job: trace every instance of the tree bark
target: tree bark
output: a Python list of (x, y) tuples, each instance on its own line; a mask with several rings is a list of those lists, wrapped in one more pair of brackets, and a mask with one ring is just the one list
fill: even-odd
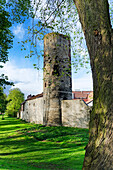
[(90, 57), (90, 62), (92, 71), (93, 79), (94, 101), (93, 109), (90, 116), (89, 131), (89, 142), (86, 148), (86, 152), (83, 166), (83, 170), (113, 170), (113, 134), (112, 136), (113, 128), (113, 31), (111, 25), (109, 13), (109, 5), (107, 0), (73, 0), (77, 8), (80, 20), (83, 30), (85, 37), (88, 50)]

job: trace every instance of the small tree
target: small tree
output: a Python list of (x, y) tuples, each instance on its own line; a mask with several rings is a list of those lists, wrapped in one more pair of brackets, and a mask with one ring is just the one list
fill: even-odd
[(6, 109), (7, 101), (6, 102), (6, 97), (7, 97), (5, 93), (4, 95), (3, 89), (0, 85), (0, 111), (2, 115), (2, 119), (4, 119), (3, 116)]
[(6, 115), (13, 117), (16, 117), (17, 113), (20, 108), (20, 104), (24, 101), (24, 94), (19, 90), (21, 89), (15, 88), (13, 90), (12, 88), (9, 92), (9, 96), (8, 94), (7, 100), (9, 101), (7, 105), (6, 111)]

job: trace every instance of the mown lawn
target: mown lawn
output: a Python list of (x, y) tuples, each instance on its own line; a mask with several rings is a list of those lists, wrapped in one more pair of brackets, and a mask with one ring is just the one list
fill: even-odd
[(85, 151), (84, 149), (87, 144), (88, 140), (88, 131), (87, 129), (83, 129), (66, 127), (45, 127), (41, 125), (30, 124), (18, 119), (5, 117), (5, 120), (2, 120), (0, 115), (0, 170), (34, 170), (38, 169), (43, 170), (81, 170), (84, 158)]

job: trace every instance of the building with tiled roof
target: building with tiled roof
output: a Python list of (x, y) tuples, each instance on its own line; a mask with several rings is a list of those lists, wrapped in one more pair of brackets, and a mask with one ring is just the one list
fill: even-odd
[(86, 104), (92, 106), (93, 102), (93, 91), (72, 91), (72, 99), (75, 100), (80, 100), (80, 99), (84, 101), (85, 103)]

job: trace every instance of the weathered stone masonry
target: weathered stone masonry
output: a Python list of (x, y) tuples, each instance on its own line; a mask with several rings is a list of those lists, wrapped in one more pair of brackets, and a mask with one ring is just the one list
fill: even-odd
[[(81, 100), (62, 100), (61, 103), (61, 108), (62, 118), (61, 116), (62, 126), (74, 127), (87, 128), (88, 128), (89, 124), (90, 115), (89, 112), (89, 107)], [(17, 118), (21, 117), (20, 118), (28, 122), (39, 124), (43, 124), (45, 123), (43, 117), (44, 119), (43, 106), (43, 97), (39, 97), (41, 98), (36, 98), (31, 100), (27, 100), (23, 105), (22, 103), (21, 115)], [(23, 107), (24, 105), (24, 109), (23, 111)]]
[(44, 123), (47, 125), (61, 125), (62, 123), (61, 116), (62, 118), (61, 111), (61, 101), (64, 100), (71, 100), (72, 98), (72, 88), (71, 69), (71, 61), (70, 42), (69, 37), (65, 36), (61, 34), (53, 33), (48, 33), (44, 38), (44, 80), (43, 87), (44, 111)]
[(24, 120), (28, 122), (39, 124), (43, 124), (43, 97), (39, 97), (41, 98), (35, 98), (31, 100), (27, 100), (24, 102), (23, 103), (21, 106), (21, 111), (19, 117)]
[(43, 98), (39, 95), (35, 96), (32, 100), (27, 100), (20, 106), (22, 107), (21, 111), (20, 118), (27, 121), (28, 122), (34, 122), (34, 123), (47, 125), (54, 126), (61, 126), (59, 125), (77, 127), (88, 128), (89, 120), (89, 109), (82, 100), (72, 100), (72, 89), (71, 68), (71, 61), (70, 42), (69, 37), (65, 36), (61, 34), (53, 33), (48, 33), (44, 38), (44, 58), (43, 89)]

